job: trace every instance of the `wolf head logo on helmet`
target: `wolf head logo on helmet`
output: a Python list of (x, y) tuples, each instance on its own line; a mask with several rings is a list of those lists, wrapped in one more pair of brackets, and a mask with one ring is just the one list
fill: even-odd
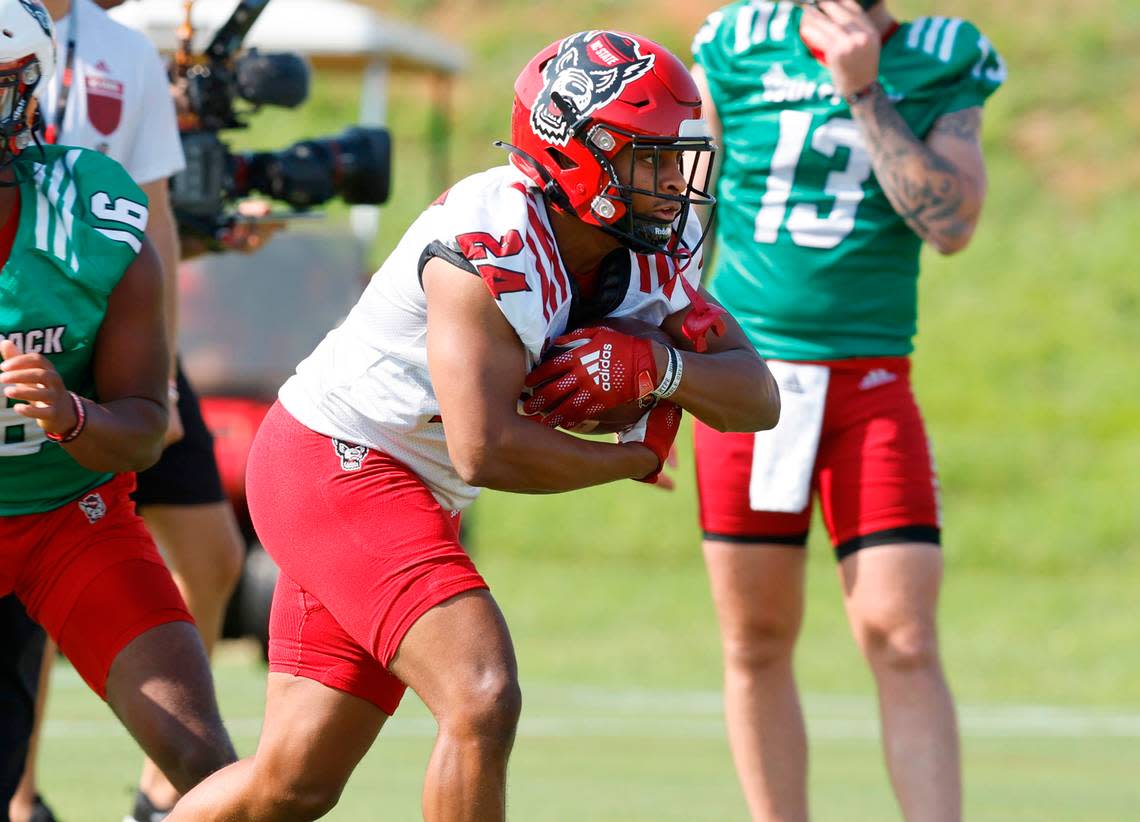
[(591, 31), (576, 34), (563, 40), (556, 56), (543, 70), (545, 84), (534, 101), (531, 111), (531, 125), (535, 132), (554, 144), (566, 146), (574, 126), (556, 100), (556, 94), (569, 104), (577, 119), (589, 117), (593, 112), (618, 98), (628, 84), (645, 74), (654, 64), (655, 56), (642, 54), (638, 41), (613, 32)]
[[(715, 200), (708, 191), (714, 147), (708, 126), (701, 117), (701, 96), (687, 68), (671, 51), (648, 39), (624, 32), (592, 30), (570, 35), (545, 47), (526, 64), (516, 81), (510, 144), (498, 143), (511, 152), (511, 162), (535, 183), (554, 207), (612, 235), (637, 253), (662, 253), (675, 258), (692, 257), (704, 236), (685, 238), (691, 205), (714, 206)], [(676, 203), (675, 218), (664, 224), (650, 213), (634, 213), (634, 196), (646, 201)], [(680, 190), (658, 184), (666, 163), (686, 167), (688, 176)], [(652, 181), (635, 188), (634, 170), (642, 160), (651, 161)], [(694, 162), (679, 163), (681, 157)]]

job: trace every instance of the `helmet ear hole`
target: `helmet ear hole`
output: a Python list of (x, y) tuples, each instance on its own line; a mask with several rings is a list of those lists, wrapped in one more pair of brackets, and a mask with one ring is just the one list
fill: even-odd
[(560, 169), (569, 171), (579, 168), (579, 164), (567, 155), (553, 147), (547, 147), (546, 152), (557, 165)]

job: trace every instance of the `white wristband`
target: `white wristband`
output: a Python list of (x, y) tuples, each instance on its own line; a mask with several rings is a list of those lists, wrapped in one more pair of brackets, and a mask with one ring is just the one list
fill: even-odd
[(683, 361), (674, 347), (667, 347), (669, 362), (661, 382), (651, 394), (658, 399), (664, 399), (670, 397), (678, 388), (680, 384), (683, 370)]

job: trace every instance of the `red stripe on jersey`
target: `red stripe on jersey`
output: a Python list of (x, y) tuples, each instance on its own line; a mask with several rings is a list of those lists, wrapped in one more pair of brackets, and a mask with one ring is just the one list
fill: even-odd
[(528, 197), (527, 201), (531, 227), (546, 253), (547, 258), (552, 264), (552, 270), (560, 288), (561, 299), (565, 301), (568, 297), (568, 277), (562, 265), (561, 260), (552, 238), (540, 219), (536, 204), (533, 198)]
[[(536, 260), (536, 266), (542, 286), (544, 314), (548, 320), (558, 308), (558, 298), (555, 293), (554, 277), (548, 275), (548, 270), (556, 276), (559, 274), (556, 261), (550, 254), (551, 248), (547, 234), (538, 217), (537, 211), (532, 200), (527, 198), (530, 231), (527, 235), (527, 241)], [(566, 291), (565, 284), (562, 283), (563, 300), (565, 300)], [(538, 249), (542, 245), (542, 252)]]
[(652, 264), (655, 274), (655, 278), (657, 286), (664, 286), (671, 273), (668, 257), (661, 253), (653, 255)]
[(543, 309), (544, 319), (549, 320), (552, 315), (553, 303), (555, 299), (553, 285), (546, 273), (543, 257), (538, 250), (532, 235), (528, 232), (526, 239), (526, 243), (535, 259), (535, 266), (541, 289), (541, 302)]
[(657, 262), (660, 272), (665, 279), (662, 285), (662, 292), (666, 298), (671, 299), (680, 274), (680, 270), (676, 259), (663, 255), (659, 255)]
[(634, 255), (638, 265), (640, 277), (640, 288), (645, 293), (651, 293), (653, 286), (651, 279), (650, 260), (644, 255), (639, 254)]

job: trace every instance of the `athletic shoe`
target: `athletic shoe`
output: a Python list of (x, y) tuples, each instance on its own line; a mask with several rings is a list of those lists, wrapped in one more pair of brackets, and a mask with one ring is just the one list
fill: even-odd
[(123, 822), (161, 822), (167, 818), (172, 809), (158, 809), (140, 789), (136, 794), (134, 807), (130, 815), (123, 818)]
[(29, 817), (29, 822), (59, 822), (51, 809), (40, 795), (36, 793), (34, 801), (33, 809)]

